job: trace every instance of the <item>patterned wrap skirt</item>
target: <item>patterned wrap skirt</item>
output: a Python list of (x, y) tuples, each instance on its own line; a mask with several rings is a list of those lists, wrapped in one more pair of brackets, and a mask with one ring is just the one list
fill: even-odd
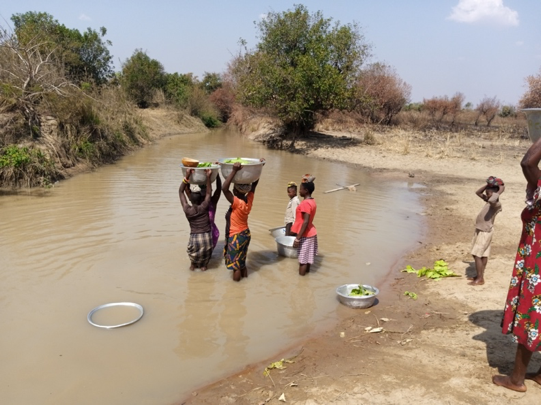
[(224, 248), (224, 256), (227, 269), (234, 271), (240, 270), (246, 267), (246, 258), (251, 238), (251, 234), (249, 229), (246, 230), (228, 237), (227, 244)]
[(213, 248), (213, 244), (211, 232), (204, 233), (190, 234), (190, 236), (187, 248), (187, 252), (191, 262), (196, 268), (205, 267), (207, 266), (212, 254)]
[(315, 257), (318, 253), (318, 246), (317, 235), (310, 237), (301, 237), (298, 248), (297, 247), (298, 255), (298, 260), (300, 264), (313, 264)]

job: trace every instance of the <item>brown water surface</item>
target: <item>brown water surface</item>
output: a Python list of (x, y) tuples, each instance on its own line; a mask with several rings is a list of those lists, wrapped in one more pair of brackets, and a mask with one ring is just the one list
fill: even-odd
[[(159, 404), (174, 403), (194, 388), (276, 354), (281, 349), (329, 326), (339, 317), (352, 311), (340, 305), (335, 298), (335, 287), (345, 283), (378, 284), (402, 252), (416, 245), (422, 223), (417, 193), (411, 191), (412, 184), (376, 181), (358, 169), (269, 149), (244, 140), (235, 134), (214, 133), (173, 136), (132, 154), (117, 163), (57, 184), (54, 188), (0, 196), (0, 323), (2, 330), (0, 337), (0, 403), (11, 404)], [(179, 164), (184, 155), (210, 161), (223, 157), (263, 157), (267, 159), (249, 220), (252, 237), (248, 258), (249, 278), (235, 284), (220, 259), (222, 236), (207, 272), (191, 272), (185, 251), (190, 229), (178, 201), (178, 188), (182, 175)], [(319, 207), (315, 221), (321, 253), (310, 275), (299, 278), (296, 259), (277, 257), (275, 244), (267, 229), (282, 225), (287, 200), (286, 183), (292, 180), (298, 181), (305, 172), (317, 176), (315, 198)], [(109, 331), (91, 326), (86, 319), (89, 310), (105, 303), (127, 301), (143, 305), (146, 314), (138, 323)], [(224, 215), (229, 203), (223, 198), (218, 204), (217, 223), (222, 231), (225, 227)], [(342, 191), (326, 194), (322, 191), (360, 182), (356, 192)]]

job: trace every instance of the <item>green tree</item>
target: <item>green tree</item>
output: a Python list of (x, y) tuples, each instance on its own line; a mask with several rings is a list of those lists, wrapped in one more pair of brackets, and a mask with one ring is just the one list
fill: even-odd
[(14, 29), (18, 42), (23, 46), (38, 46), (42, 54), (51, 54), (56, 63), (62, 66), (68, 78), (78, 84), (87, 81), (91, 81), (97, 84), (103, 84), (113, 76), (112, 59), (108, 47), (112, 45), (110, 41), (104, 39), (107, 31), (104, 27), (99, 28), (99, 32), (89, 28), (82, 33), (76, 29), (70, 29), (59, 23), (51, 14), (40, 12), (28, 12), (23, 14), (15, 14), (11, 18), (14, 24)]
[(122, 70), (121, 83), (127, 94), (139, 107), (144, 108), (149, 106), (152, 100), (155, 90), (164, 88), (166, 77), (163, 66), (159, 61), (152, 59), (144, 52), (140, 49), (136, 49), (133, 54), (122, 66)]
[(166, 74), (165, 79), (165, 85), (164, 90), (167, 100), (171, 102), (179, 107), (186, 108), (193, 88), (195, 85), (195, 78), (191, 73), (185, 74), (175, 73), (171, 74)]
[(209, 95), (218, 89), (222, 87), (222, 79), (220, 73), (213, 73), (205, 72), (200, 84), (201, 88)]
[(370, 50), (356, 24), (342, 25), (324, 17), (320, 11), (311, 14), (304, 5), (295, 5), (293, 9), (281, 13), (271, 12), (256, 25), (260, 40), (255, 50), (238, 56), (231, 64), (230, 70), (240, 102), (246, 105), (269, 108), (276, 113), (290, 131), (296, 134), (304, 132), (313, 128), (316, 112), (323, 110), (350, 108), (354, 94), (359, 69)]

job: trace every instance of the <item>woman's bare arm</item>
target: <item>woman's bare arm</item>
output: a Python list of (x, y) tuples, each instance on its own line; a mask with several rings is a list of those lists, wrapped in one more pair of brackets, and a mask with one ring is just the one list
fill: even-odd
[(541, 176), (541, 172), (538, 166), (541, 159), (541, 137), (530, 147), (524, 156), (521, 162), (521, 166), (524, 176), (528, 183), (528, 189), (531, 191), (537, 187), (537, 183)]

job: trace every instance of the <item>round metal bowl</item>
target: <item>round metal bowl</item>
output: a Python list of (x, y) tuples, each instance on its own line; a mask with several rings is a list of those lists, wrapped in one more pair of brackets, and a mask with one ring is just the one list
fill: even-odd
[[(263, 166), (264, 166), (265, 162), (261, 162), (259, 159), (247, 158), (240, 158), (250, 163), (242, 164), (242, 169), (238, 171), (232, 179), (232, 183), (245, 184), (249, 184), (259, 179), (261, 175)], [(224, 161), (236, 158), (223, 158), (218, 161), (221, 167), (221, 172), (223, 177), (227, 178), (233, 169), (233, 163), (224, 163)]]
[(295, 236), (282, 236), (275, 238), (278, 254), (285, 257), (293, 258), (297, 258), (298, 256), (297, 248), (293, 247), (293, 244), (295, 240)]
[[(119, 302), (117, 303), (110, 303), (101, 305), (93, 309), (88, 313), (87, 318), (88, 322), (92, 325), (96, 327), (107, 329), (112, 329), (121, 327), (129, 325), (134, 323), (141, 319), (144, 313), (143, 307), (139, 304), (128, 302)], [(96, 312), (102, 309), (116, 306), (123, 306), (134, 307), (139, 310), (139, 316), (131, 321), (125, 323), (114, 325), (104, 325), (98, 324), (93, 322), (92, 317)]]
[(269, 228), (269, 233), (270, 231), (272, 237), (277, 238), (283, 236), (285, 236), (285, 226), (281, 226), (283, 227), (278, 227), (270, 229)]
[(343, 304), (351, 308), (366, 308), (371, 307), (374, 303), (379, 292), (378, 288), (368, 285), (361, 285), (366, 289), (374, 292), (374, 295), (366, 296), (349, 296), (349, 293), (354, 289), (358, 288), (359, 284), (344, 284), (336, 289), (337, 299)]
[(205, 170), (210, 168), (212, 172), (210, 178), (212, 184), (216, 179), (220, 166), (216, 164), (214, 164), (209, 167), (203, 167), (197, 168), (191, 167), (187, 167), (183, 165), (179, 166), (182, 168), (183, 175), (186, 176), (187, 169), (193, 169), (194, 171), (190, 177), (190, 184), (199, 185), (206, 185), (206, 175)]

